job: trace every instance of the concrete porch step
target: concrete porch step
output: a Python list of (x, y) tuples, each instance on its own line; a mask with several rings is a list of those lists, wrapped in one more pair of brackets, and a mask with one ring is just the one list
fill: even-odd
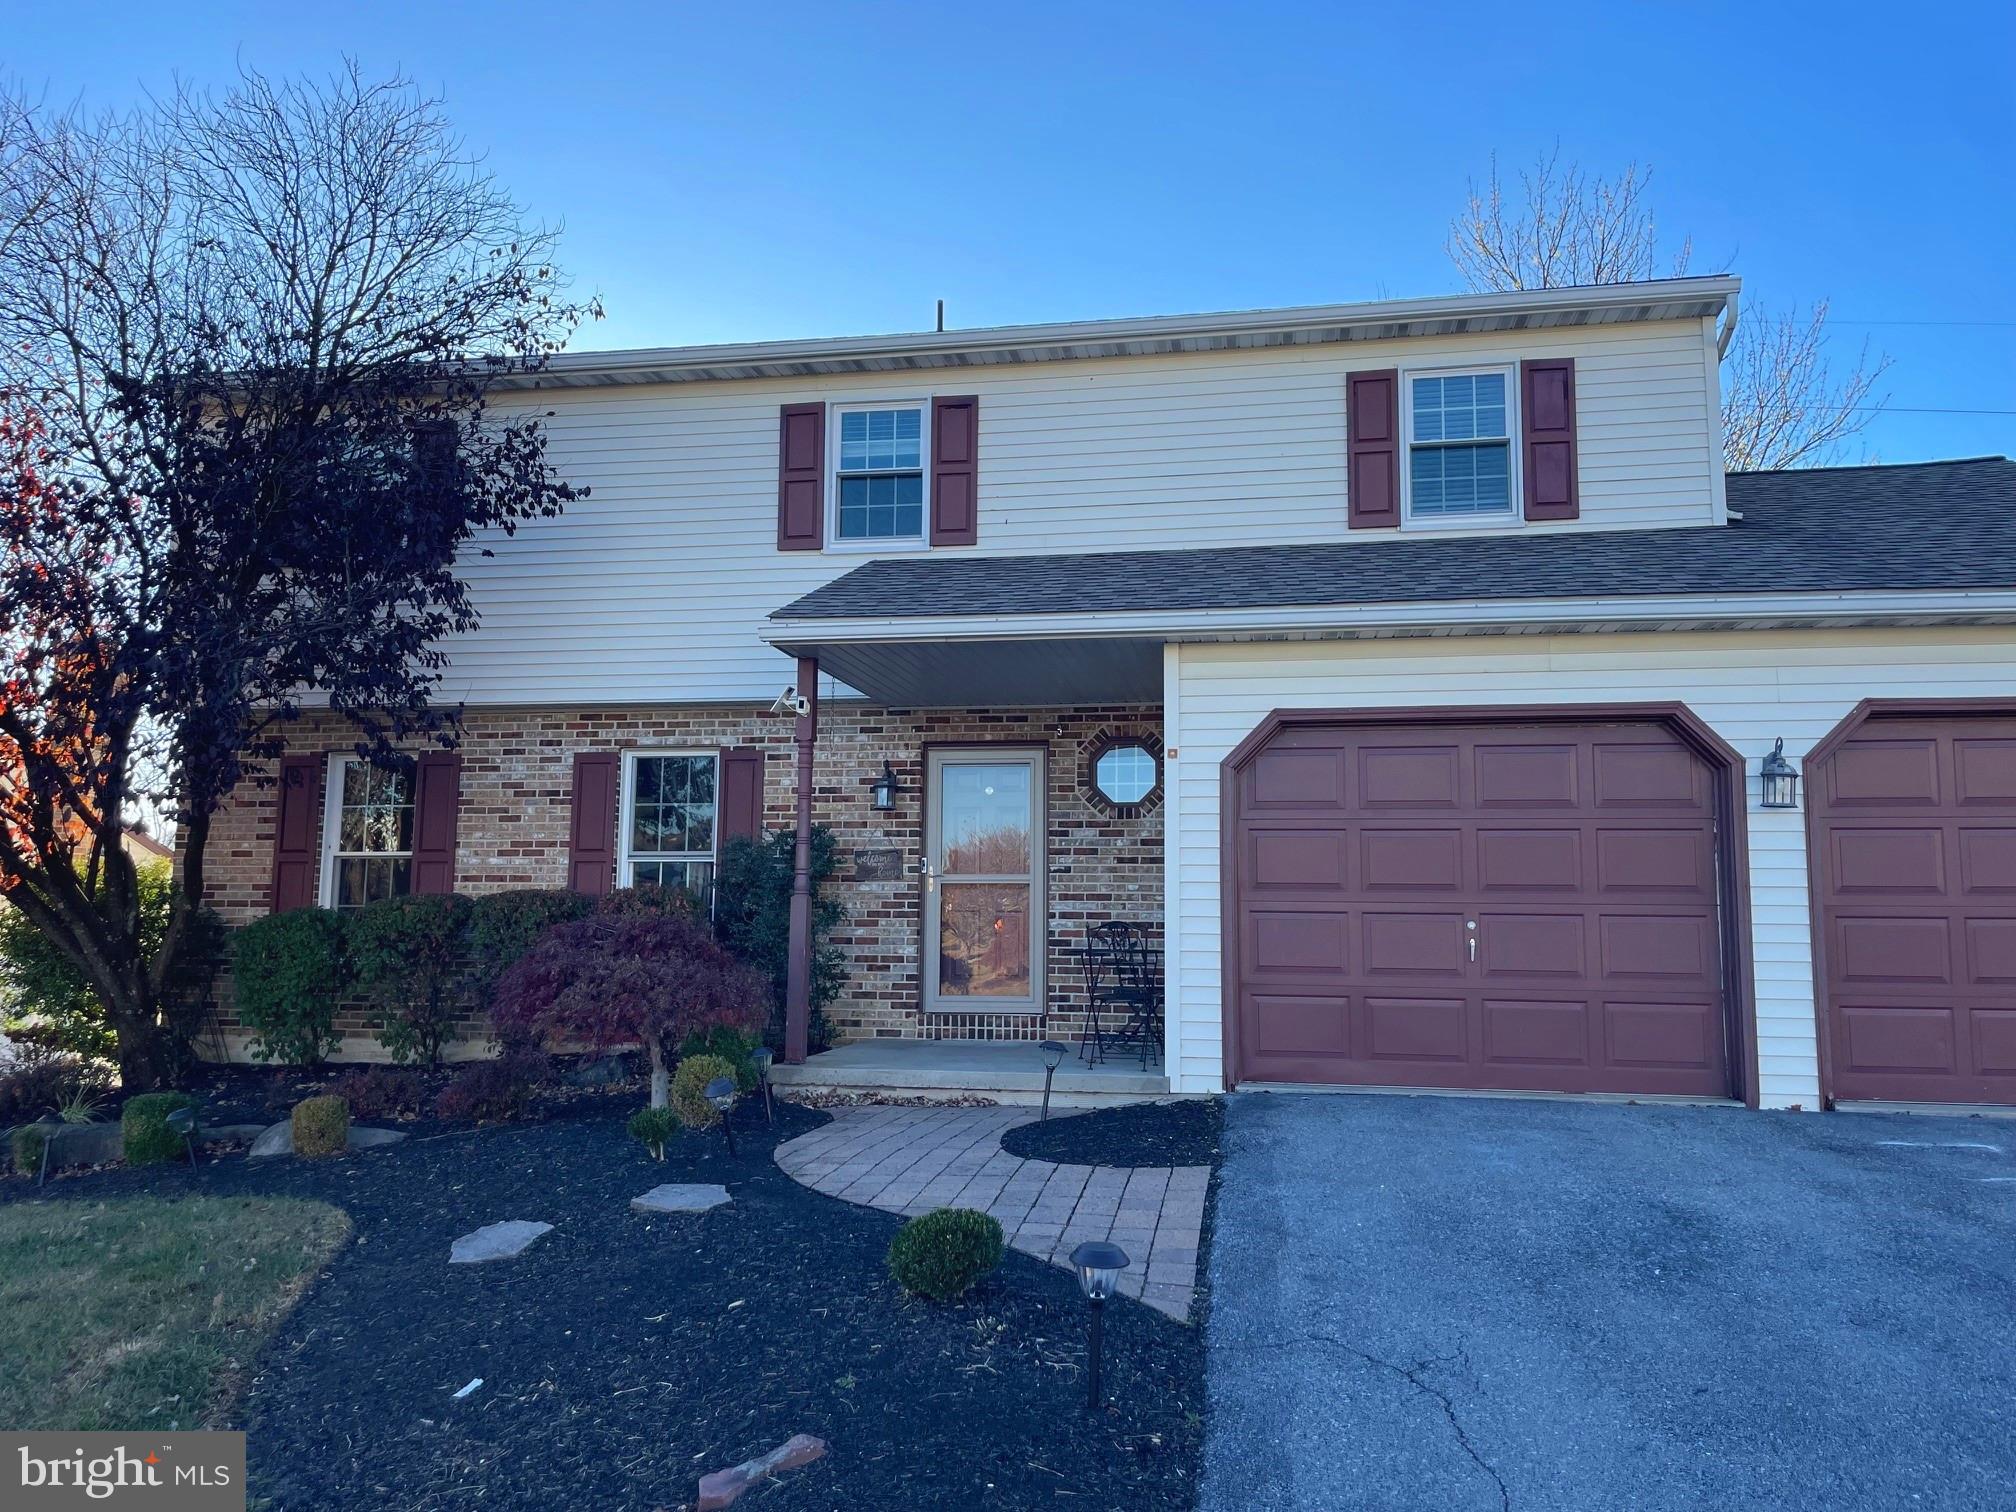
[[(1043, 1060), (1034, 1043), (1001, 1041), (882, 1039), (847, 1043), (809, 1057), (802, 1066), (774, 1065), (771, 1078), (778, 1087), (826, 1091), (883, 1091), (919, 1097), (980, 1094), (1011, 1105), (1040, 1103), (1044, 1084)], [(1075, 1043), (1055, 1075), (1051, 1102), (1057, 1106), (1085, 1106), (1169, 1096), (1168, 1079), (1156, 1061), (1144, 1073), (1137, 1057), (1111, 1059), (1094, 1066), (1077, 1059)]]

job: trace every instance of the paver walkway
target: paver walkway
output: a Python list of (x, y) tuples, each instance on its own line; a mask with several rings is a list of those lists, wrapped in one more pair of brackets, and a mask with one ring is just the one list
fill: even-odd
[(1000, 1222), (1012, 1247), (1070, 1269), (1070, 1251), (1086, 1240), (1111, 1240), (1127, 1252), (1133, 1263), (1120, 1277), (1120, 1291), (1186, 1323), (1194, 1296), (1209, 1166), (1131, 1168), (1057, 1164), (1011, 1156), (999, 1146), (1003, 1132), (1038, 1115), (1016, 1107), (958, 1108), (866, 1107), (836, 1110), (832, 1123), (777, 1148), (774, 1159), (787, 1174), (817, 1192), (909, 1217), (941, 1207), (971, 1208), (989, 1213)]

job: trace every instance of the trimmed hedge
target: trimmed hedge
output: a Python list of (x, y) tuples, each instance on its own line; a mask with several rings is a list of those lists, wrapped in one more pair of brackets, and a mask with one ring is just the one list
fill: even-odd
[(722, 1117), (706, 1099), (704, 1089), (713, 1080), (723, 1077), (735, 1077), (735, 1068), (729, 1061), (717, 1056), (703, 1054), (681, 1059), (671, 1081), (669, 1104), (681, 1124), (690, 1129), (705, 1129), (717, 1126)]
[(469, 902), (468, 927), (470, 986), (475, 996), (486, 997), (500, 975), (535, 946), (550, 927), (584, 917), (594, 907), (594, 898), (565, 889), (518, 889), (475, 897)]
[(183, 1138), (169, 1128), (166, 1121), (169, 1114), (180, 1109), (196, 1109), (200, 1101), (190, 1094), (178, 1092), (158, 1092), (138, 1095), (126, 1101), (121, 1118), (123, 1153), (129, 1167), (182, 1159), (186, 1151)]
[(309, 1157), (324, 1157), (343, 1153), (348, 1149), (349, 1106), (341, 1096), (323, 1095), (305, 1099), (294, 1107), (291, 1117), (294, 1154)]
[(377, 1037), (398, 1064), (415, 1061), (438, 1067), (444, 1045), (454, 1037), (455, 1021), (464, 1001), (469, 972), (466, 941), (470, 901), (457, 893), (394, 897), (371, 902), (345, 922), (347, 948), (355, 983), (378, 1011)]
[(233, 994), (238, 1021), (252, 1032), (254, 1053), (261, 1059), (311, 1067), (321, 1064), (340, 1041), (334, 1018), (349, 980), (345, 918), (334, 910), (308, 906), (256, 920), (239, 928), (234, 939)]
[(646, 1106), (633, 1114), (627, 1125), (629, 1135), (644, 1145), (655, 1160), (664, 1161), (666, 1145), (680, 1130), (679, 1120), (671, 1109)]
[(964, 1294), (999, 1265), (1005, 1245), (1001, 1224), (990, 1215), (973, 1210), (943, 1208), (906, 1221), (893, 1240), (887, 1256), (891, 1275), (906, 1292), (939, 1301), (949, 1301)]

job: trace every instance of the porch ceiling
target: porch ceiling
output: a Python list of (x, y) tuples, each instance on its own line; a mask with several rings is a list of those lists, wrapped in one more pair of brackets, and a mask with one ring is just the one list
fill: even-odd
[(1163, 695), (1162, 640), (1158, 638), (914, 641), (886, 643), (824, 643), (813, 639), (778, 645), (792, 655), (817, 657), (821, 670), (880, 704), (908, 708), (1037, 707), (1074, 705), (1160, 703)]

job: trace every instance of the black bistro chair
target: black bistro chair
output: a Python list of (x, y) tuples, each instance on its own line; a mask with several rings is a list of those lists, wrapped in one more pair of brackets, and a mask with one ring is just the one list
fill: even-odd
[(1138, 1051), (1144, 1071), (1152, 1054), (1161, 1058), (1163, 995), (1160, 952), (1149, 946), (1147, 933), (1137, 924), (1114, 921), (1089, 926), (1081, 953), (1088, 998), (1087, 1026), (1080, 1038), (1079, 1057), (1095, 1064), (1115, 1051)]

